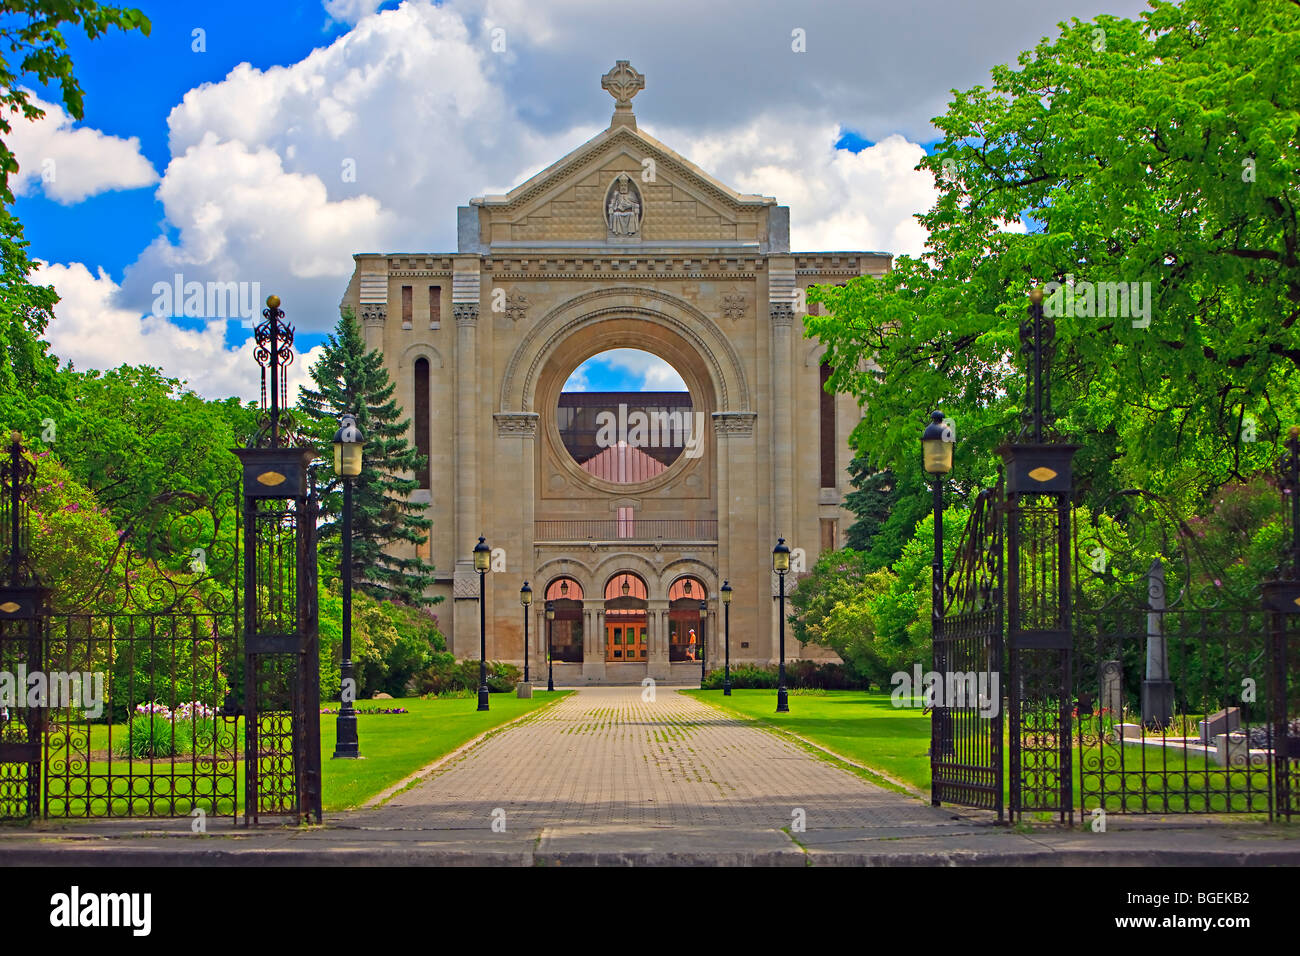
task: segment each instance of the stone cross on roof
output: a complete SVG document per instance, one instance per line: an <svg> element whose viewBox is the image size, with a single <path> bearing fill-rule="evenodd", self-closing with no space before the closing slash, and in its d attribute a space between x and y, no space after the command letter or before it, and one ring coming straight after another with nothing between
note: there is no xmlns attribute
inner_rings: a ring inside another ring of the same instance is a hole
<svg viewBox="0 0 1300 956"><path fill-rule="evenodd" d="M645 87L645 77L629 65L629 61L619 60L611 70L602 77L601 86L615 98L616 108L611 125L630 125L635 127L635 120L632 111L632 98Z"/></svg>

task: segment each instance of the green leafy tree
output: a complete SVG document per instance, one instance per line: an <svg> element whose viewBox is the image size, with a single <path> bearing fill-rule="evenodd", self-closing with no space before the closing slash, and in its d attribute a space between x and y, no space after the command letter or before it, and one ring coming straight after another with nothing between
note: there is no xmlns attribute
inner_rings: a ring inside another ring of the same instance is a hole
<svg viewBox="0 0 1300 956"><path fill-rule="evenodd" d="M137 30L147 36L151 28L150 22L139 9L100 5L90 0L3 0L0 4L0 141L12 132L9 116L19 112L26 121L42 118L45 112L31 102L32 93L20 85L24 78L33 78L42 85L58 86L66 110L75 121L84 117L84 93L76 77L64 34L67 26L79 28L89 40L94 40L114 28L129 32ZM0 142L0 202L7 206L15 200L8 179L20 169L16 157L4 142Z"/></svg>
<svg viewBox="0 0 1300 956"><path fill-rule="evenodd" d="M829 316L808 316L806 329L826 344L834 388L856 395L865 411L855 445L882 468L896 468L915 453L917 408L943 408L958 425L955 473L989 479L998 445L1017 428L1024 381L1018 369L1018 328L1034 283L1125 282L1150 291L1149 312L1099 315L1085 306L1057 319L1058 347L1053 393L1062 431L1085 445L1075 464L1080 483L1097 493L1138 484L1194 502L1221 485L1250 476L1271 462L1279 434L1300 415L1300 137L1299 4L1292 0L1186 0L1155 3L1136 20L1106 16L1063 23L1059 34L1020 56L1017 67L995 66L990 85L956 93L946 114L935 120L945 138L919 166L936 174L940 199L921 219L930 234L924 258L899 257L891 273L814 290L808 301L827 304ZM1025 221L1028 234L1007 230Z"/></svg>
<svg viewBox="0 0 1300 956"><path fill-rule="evenodd" d="M367 351L355 316L348 309L326 342L322 356L309 370L316 387L301 389L300 404L306 428L320 448L329 448L342 414L353 413L364 436L364 465L361 475L353 480L352 572L355 586L377 598L394 599L413 604L431 604L440 599L425 597L423 589L433 581L433 567L418 557L401 557L394 553L394 546L408 545L413 548L424 543L433 522L421 516L423 505L408 500L418 484L411 475L425 462L408 440L410 419L403 420L393 395L394 389L378 351ZM341 563L342 487L330 457L323 468L321 546L323 555L337 566Z"/></svg>
<svg viewBox="0 0 1300 956"><path fill-rule="evenodd" d="M166 492L191 492L215 503L229 498L231 507L238 507L231 493L239 481L239 463L230 450L238 446L251 426L251 413L232 398L223 402L207 401L157 368L124 366L105 372L93 371L68 377L69 403L52 416L55 426L49 446L77 478L93 490L119 527L125 527L133 517L145 512L151 500Z"/></svg>
<svg viewBox="0 0 1300 956"><path fill-rule="evenodd" d="M84 98L63 33L68 26L78 28L92 41L113 28L149 34L149 20L137 9L105 6L83 0L1 0L0 5L0 283L0 421L7 427L40 434L40 423L66 401L56 363L42 339L58 298L52 287L32 285L28 278L33 268L20 221L9 211L15 199L9 180L20 169L16 157L6 142L13 129L10 118L18 114L26 122L46 115L32 100L32 93L21 85L25 80L58 87L64 107L75 121L84 118Z"/></svg>

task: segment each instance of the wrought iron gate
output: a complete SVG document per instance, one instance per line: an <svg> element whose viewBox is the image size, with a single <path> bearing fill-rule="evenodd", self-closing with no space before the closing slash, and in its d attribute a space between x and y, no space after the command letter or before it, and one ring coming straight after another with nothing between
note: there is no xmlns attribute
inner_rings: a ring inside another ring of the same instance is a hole
<svg viewBox="0 0 1300 956"><path fill-rule="evenodd" d="M1075 687L1080 810L1084 817L1104 813L1256 814L1289 817L1295 810L1290 767L1298 730L1288 718L1288 702L1295 700L1287 670L1294 615L1269 610L1271 588L1233 579L1217 556L1203 552L1195 532L1156 495L1128 489L1110 498L1078 528L1074 550L1078 600L1075 619Z"/></svg>
<svg viewBox="0 0 1300 956"><path fill-rule="evenodd" d="M42 628L48 593L41 587L30 559L30 522L27 504L33 492L36 472L35 463L23 450L17 433L12 434L7 454L0 462L0 552L3 557L3 582L0 586L0 678L9 677L8 699L0 699L0 820L30 818L38 813L40 794L41 741L44 735L44 709L29 704L26 693L26 673L44 671Z"/></svg>
<svg viewBox="0 0 1300 956"><path fill-rule="evenodd" d="M0 689L17 684L22 695L16 704L0 702L0 818L184 816L196 813L237 818L240 800L238 778L242 758L244 823L274 815L321 822L321 785L316 557L317 500L310 479L311 447L285 447L293 423L284 407L284 368L292 359L292 331L273 296L255 333L263 379L263 426L252 448L236 451L242 462L244 488L210 500L188 493L161 494L121 531L97 577L74 595L65 581L55 593L42 588L31 539L29 511L36 489L37 465L14 434L7 459L0 461L0 541L4 578L0 588Z"/></svg>
<svg viewBox="0 0 1300 956"><path fill-rule="evenodd" d="M959 545L958 556L945 587L944 616L936 622L933 644L934 704L931 727L932 804L944 803L993 810L1003 819L1003 715L1001 685L1003 658L1001 481L996 486L980 493Z"/></svg>

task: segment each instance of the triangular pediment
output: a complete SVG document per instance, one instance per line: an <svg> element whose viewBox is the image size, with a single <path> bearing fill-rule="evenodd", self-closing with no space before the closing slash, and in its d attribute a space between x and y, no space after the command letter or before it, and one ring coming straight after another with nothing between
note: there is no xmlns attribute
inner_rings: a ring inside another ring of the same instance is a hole
<svg viewBox="0 0 1300 956"><path fill-rule="evenodd" d="M612 126L506 194L476 198L470 203L479 209L484 240L493 245L615 244L714 243L725 245L757 243L766 239L767 210L776 205L775 198L739 193L633 125ZM616 191L624 191L624 201L610 205Z"/></svg>

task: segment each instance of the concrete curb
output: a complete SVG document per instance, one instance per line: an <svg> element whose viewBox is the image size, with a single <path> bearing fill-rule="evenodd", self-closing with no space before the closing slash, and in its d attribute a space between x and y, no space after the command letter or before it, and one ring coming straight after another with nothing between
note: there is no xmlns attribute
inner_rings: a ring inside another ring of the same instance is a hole
<svg viewBox="0 0 1300 956"><path fill-rule="evenodd" d="M601 849L545 851L532 849L444 848L432 846L372 847L363 846L251 848L206 847L186 849L109 845L98 846L34 846L0 847L0 866L130 867L147 866L181 867L476 866L603 867L613 866L808 867L829 866L866 867L1075 867L1080 866L1155 867L1300 866L1300 848L1240 850L1228 849L1125 848L1121 849L1042 848L992 851L963 849L920 851L830 851L798 848L700 852L678 849Z"/></svg>

